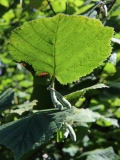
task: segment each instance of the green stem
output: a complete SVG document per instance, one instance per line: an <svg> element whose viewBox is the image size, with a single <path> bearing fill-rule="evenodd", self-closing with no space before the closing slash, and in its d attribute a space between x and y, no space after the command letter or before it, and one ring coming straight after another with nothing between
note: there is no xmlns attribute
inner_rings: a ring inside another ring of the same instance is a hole
<svg viewBox="0 0 120 160"><path fill-rule="evenodd" d="M50 8L52 11L55 16L56 14L56 13L53 8L49 0L47 0L48 4L49 4Z"/></svg>
<svg viewBox="0 0 120 160"><path fill-rule="evenodd" d="M53 89L54 87L55 89L55 77L53 76L51 85Z"/></svg>

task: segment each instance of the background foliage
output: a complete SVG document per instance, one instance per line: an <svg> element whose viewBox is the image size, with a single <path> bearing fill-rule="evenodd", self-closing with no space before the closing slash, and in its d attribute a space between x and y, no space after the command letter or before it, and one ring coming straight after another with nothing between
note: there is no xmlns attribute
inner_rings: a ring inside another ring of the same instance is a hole
<svg viewBox="0 0 120 160"><path fill-rule="evenodd" d="M20 107L19 105L25 103L26 105L29 100L38 99L37 96L40 97L41 94L44 94L45 86L42 86L40 91L35 92L39 85L34 85L34 91L33 88L33 79L31 75L21 64L17 64L13 62L8 51L8 46L7 44L12 30L28 21L39 18L53 16L54 14L47 2L43 0L41 1L27 0L23 0L22 9L19 1L13 0L1 0L0 3L0 70L0 89L1 93L5 90L10 87L14 88L15 93L14 97L14 101L10 108L4 111L1 111L0 118L1 122L0 123L3 124L14 121L28 114L27 112L22 113L24 114L19 115L13 112L13 110ZM48 143L44 144L36 149L28 152L20 160L28 160L51 159L55 160L64 159L85 159L90 160L90 158L93 160L92 156L86 157L89 150L96 153L98 159L99 151L94 149L106 149L112 152L117 154L119 160L120 152L120 146L119 148L120 141L119 137L120 133L120 129L112 126L109 122L100 119L95 123L89 124L90 131L86 128L82 126L80 127L75 127L77 138L77 142L73 143L70 138L66 139L63 144L63 142L57 143L53 137ZM109 86L109 88L98 89L94 90L90 90L82 97L76 102L75 106L79 108L88 108L101 114L109 118L116 118L119 123L120 117L120 52L120 48L119 44L112 43L113 50L110 58L103 63L100 67L96 69L90 74L82 78L77 82L70 85L62 86L57 82L57 89L64 95L65 95L74 91L82 89L98 83L103 83ZM67 14L87 14L90 8L94 6L96 1L86 0L68 0L67 9L66 8L66 1L62 0L62 1L55 0L50 2L56 13L63 13L67 12ZM115 31L115 37L120 39L120 7L120 1L118 0L114 3L114 7L110 10L107 18L101 19L104 25L113 27ZM13 152L2 145L0 147L0 156L2 160L13 160ZM41 100L35 107L39 110L39 103L46 103ZM104 155L102 160L105 160L110 157ZM51 103L49 99L45 100L50 104ZM85 154L81 157L82 152L87 154ZM111 159L115 159L114 155ZM114 151L110 148L113 147ZM109 4L112 1L108 1ZM10 89L8 92L12 92Z"/></svg>

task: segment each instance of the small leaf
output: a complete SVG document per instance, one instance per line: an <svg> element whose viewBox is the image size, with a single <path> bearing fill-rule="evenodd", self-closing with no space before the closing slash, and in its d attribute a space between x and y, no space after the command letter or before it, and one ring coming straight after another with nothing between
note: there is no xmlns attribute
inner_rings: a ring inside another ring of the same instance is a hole
<svg viewBox="0 0 120 160"><path fill-rule="evenodd" d="M104 84L100 83L95 85L94 85L90 87L82 89L83 90L79 90L75 92L73 92L65 96L65 97L72 105L76 105L75 104L81 96L83 96L86 92L87 91L91 89L105 88L107 88L109 87Z"/></svg>
<svg viewBox="0 0 120 160"><path fill-rule="evenodd" d="M12 33L10 40L9 46L9 50L14 60L18 62L26 62L34 68L35 72L33 76L37 76L42 73L45 72L49 73L50 77L55 77L61 84L65 84L70 83L79 79L79 77L85 76L85 75L90 73L95 68L101 64L110 54L111 50L110 41L113 35L113 29L109 27L104 27L100 21L95 19L84 17L86 16L76 16L74 15L70 16L61 14L57 14L57 15L51 18L41 18L30 22L26 22L25 24L20 27L16 28ZM39 77L40 81L43 77Z"/></svg>
<svg viewBox="0 0 120 160"><path fill-rule="evenodd" d="M33 100L32 102L25 104L17 106L17 108L18 108L20 109L12 110L11 109L11 113L16 113L20 115L26 111L28 111L34 108L32 107L35 106L37 102L37 100Z"/></svg>
<svg viewBox="0 0 120 160"><path fill-rule="evenodd" d="M67 117L67 120L68 122L72 120L74 122L80 122L78 123L82 124L90 122L95 122L96 120L99 116L99 113L97 116L97 113L95 113L88 109L79 109L75 108L74 111L74 113L71 117L71 115Z"/></svg>
<svg viewBox="0 0 120 160"><path fill-rule="evenodd" d="M2 111L9 108L12 104L12 101L14 97L14 92L12 88L10 88L6 90L1 94L0 95L0 111Z"/></svg>
<svg viewBox="0 0 120 160"><path fill-rule="evenodd" d="M17 121L8 123L4 125L0 126L0 144L2 144L11 149L14 151L15 157L16 160L19 160L23 154L32 149L36 148L37 146L47 142L55 132L61 128L63 121L65 121L67 115L72 114L73 110L73 108L68 110L65 109L59 112L58 113L58 109L54 109L38 112L28 117L23 118Z"/></svg>

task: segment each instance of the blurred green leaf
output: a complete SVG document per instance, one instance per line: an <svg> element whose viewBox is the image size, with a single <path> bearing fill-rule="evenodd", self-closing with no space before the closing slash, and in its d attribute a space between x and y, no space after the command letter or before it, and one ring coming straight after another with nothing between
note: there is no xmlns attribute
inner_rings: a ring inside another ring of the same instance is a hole
<svg viewBox="0 0 120 160"><path fill-rule="evenodd" d="M119 118L120 118L120 108L118 108L115 113L116 117Z"/></svg>
<svg viewBox="0 0 120 160"><path fill-rule="evenodd" d="M116 70L115 66L111 63L107 63L104 68L104 72L105 72L109 75L113 75L116 71Z"/></svg>
<svg viewBox="0 0 120 160"><path fill-rule="evenodd" d="M119 127L118 120L114 118L107 118L103 116L101 116L100 119L102 120L101 125L102 126L109 126L113 125L117 127ZM97 124L100 124L100 121L97 121ZM104 123L104 124L103 125L103 123Z"/></svg>
<svg viewBox="0 0 120 160"><path fill-rule="evenodd" d="M0 0L0 4L6 7L9 7L9 0Z"/></svg>
<svg viewBox="0 0 120 160"><path fill-rule="evenodd" d="M63 150L62 148L63 152L69 153L71 157L74 157L77 152L79 151L79 147L78 146L74 146L72 145L67 148L63 148Z"/></svg>
<svg viewBox="0 0 120 160"><path fill-rule="evenodd" d="M17 74L13 76L13 79L19 81L24 79L25 75L23 74Z"/></svg>
<svg viewBox="0 0 120 160"><path fill-rule="evenodd" d="M86 160L97 160L95 159L100 160L119 160L119 158L114 151L112 147L108 147L110 148L102 149L97 149L93 151L90 151L82 154L80 157L85 156L87 156Z"/></svg>
<svg viewBox="0 0 120 160"><path fill-rule="evenodd" d="M37 8L38 9L39 8L40 9L46 6L47 5L47 1L45 0L30 0L30 6L33 8Z"/></svg>
<svg viewBox="0 0 120 160"><path fill-rule="evenodd" d="M27 81L24 80L22 81L20 81L19 84L22 88L23 87L27 88L31 86L32 86L33 82L26 80Z"/></svg>

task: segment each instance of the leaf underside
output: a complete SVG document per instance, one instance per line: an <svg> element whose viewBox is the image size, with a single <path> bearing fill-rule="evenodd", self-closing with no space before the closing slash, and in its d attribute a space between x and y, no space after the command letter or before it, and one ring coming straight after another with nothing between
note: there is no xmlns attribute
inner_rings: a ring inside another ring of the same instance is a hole
<svg viewBox="0 0 120 160"><path fill-rule="evenodd" d="M58 109L52 109L47 111L43 111L35 113L31 116L21 119L15 122L11 122L4 125L0 126L0 144L4 144L7 147L13 150L15 155L15 159L18 160L20 159L22 155L31 149L33 149L42 144L42 143L46 143L57 130L59 130L62 125L63 121L65 121L67 115L69 115L73 113L73 108L72 108L68 110L65 109L61 111L58 112Z"/></svg>
<svg viewBox="0 0 120 160"><path fill-rule="evenodd" d="M88 151L90 152L83 153L81 157L87 155L87 156L86 160L97 160L95 159L102 160L118 160L119 157L116 155L112 147L109 147L105 149L97 149L93 151Z"/></svg>
<svg viewBox="0 0 120 160"><path fill-rule="evenodd" d="M14 60L18 62L22 61L26 62L32 66L36 72L36 75L39 75L40 73L47 72L51 77L54 76L61 84L65 84L70 83L77 80L78 78L90 73L93 69L100 65L110 54L111 50L110 41L112 37L113 33L113 29L109 27L104 27L100 21L94 19L90 19L84 16L73 16L75 15L70 16L61 14L59 14L51 18L41 18L33 21L27 22L22 26L15 29L12 33L10 40L9 46L9 50Z"/></svg>
<svg viewBox="0 0 120 160"><path fill-rule="evenodd" d="M110 123L110 125L115 125L113 126L119 127L118 120L116 119L111 118L107 118L103 116L97 112L93 112L92 110L88 109L82 109L84 108L80 109L74 108L74 114L73 114L69 116L68 115L66 120L69 122L71 121L77 123L77 126L84 126L82 125L86 126L86 123L96 122L94 121L99 120L101 119L103 122L106 121Z"/></svg>

